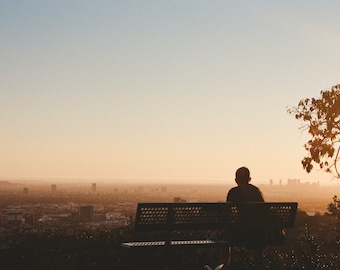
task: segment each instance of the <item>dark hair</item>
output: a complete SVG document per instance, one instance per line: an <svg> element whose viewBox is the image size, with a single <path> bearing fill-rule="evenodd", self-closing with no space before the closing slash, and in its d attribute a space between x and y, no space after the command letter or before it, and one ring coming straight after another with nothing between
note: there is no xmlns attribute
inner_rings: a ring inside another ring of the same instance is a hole
<svg viewBox="0 0 340 270"><path fill-rule="evenodd" d="M244 184L247 184L249 182L250 176L250 172L248 168L244 167L239 167L241 168L237 169L236 174L236 182Z"/></svg>

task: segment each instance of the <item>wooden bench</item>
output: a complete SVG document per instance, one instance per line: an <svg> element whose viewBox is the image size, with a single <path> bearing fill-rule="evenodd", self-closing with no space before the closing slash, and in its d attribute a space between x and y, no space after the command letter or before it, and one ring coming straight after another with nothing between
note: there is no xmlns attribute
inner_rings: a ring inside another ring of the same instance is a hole
<svg viewBox="0 0 340 270"><path fill-rule="evenodd" d="M206 237L190 239L176 239L178 236L177 232L194 231L205 231L210 230L215 231L222 231L233 234L233 232L273 232L281 230L285 228L292 228L294 224L297 208L297 202L277 202L255 203L218 203L207 202L203 203L139 203L137 209L135 224L135 231L141 233L143 238L147 232L164 232L163 238L155 240L146 239L130 242L121 243L122 247L135 250L157 248L155 249L164 248L167 250L175 248L192 247L209 247L228 246L245 245L237 239L210 239Z"/></svg>

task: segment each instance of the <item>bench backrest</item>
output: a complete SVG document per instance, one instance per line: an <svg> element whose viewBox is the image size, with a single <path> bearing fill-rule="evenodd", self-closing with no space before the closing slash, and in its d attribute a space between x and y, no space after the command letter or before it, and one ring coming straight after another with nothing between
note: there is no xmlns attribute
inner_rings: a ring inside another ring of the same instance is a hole
<svg viewBox="0 0 340 270"><path fill-rule="evenodd" d="M165 231L188 230L204 230L227 229L262 229L267 230L274 229L291 228L294 224L297 207L297 202L268 202L264 203L138 203L135 225L136 231Z"/></svg>

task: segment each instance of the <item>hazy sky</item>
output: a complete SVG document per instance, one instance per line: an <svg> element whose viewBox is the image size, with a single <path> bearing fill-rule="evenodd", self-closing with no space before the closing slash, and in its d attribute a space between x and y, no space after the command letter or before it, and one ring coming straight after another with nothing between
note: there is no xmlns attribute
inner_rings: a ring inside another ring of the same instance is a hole
<svg viewBox="0 0 340 270"><path fill-rule="evenodd" d="M244 165L250 168L254 183L265 183L293 178L325 184L332 183L330 174L316 172L309 175L303 171L300 161L305 153L303 145L309 137L298 130L300 123L286 112L287 107L295 106L304 97L319 97L319 91L340 83L340 1L206 1L127 1L70 1L10 1L0 0L0 179L31 178L102 178L175 179L185 182L212 179L221 181L233 180L235 169Z"/></svg>

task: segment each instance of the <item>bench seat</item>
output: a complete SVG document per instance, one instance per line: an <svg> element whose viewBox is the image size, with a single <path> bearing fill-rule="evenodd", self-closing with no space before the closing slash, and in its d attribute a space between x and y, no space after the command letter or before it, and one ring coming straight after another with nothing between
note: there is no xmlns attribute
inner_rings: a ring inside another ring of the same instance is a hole
<svg viewBox="0 0 340 270"><path fill-rule="evenodd" d="M230 242L229 241L221 240L172 240L169 246L172 247L180 247L191 246L195 247L224 246L229 246ZM147 248L160 247L164 247L166 246L165 241L135 241L137 242L132 242L122 243L121 247L130 248Z"/></svg>
<svg viewBox="0 0 340 270"><path fill-rule="evenodd" d="M279 231L285 228L292 228L294 224L297 208L297 202L276 202L242 203L225 203L201 202L199 203L139 203L137 209L135 224L135 231L140 233L147 232L164 232L164 238L160 240L150 241L135 241L122 243L121 246L130 249L159 247L208 247L228 245L230 246L243 245L245 242L241 236L239 244L235 239L220 240L210 239L192 239L174 240L173 232L196 231L205 231L212 230L216 231L235 232L247 235L247 232L272 232Z"/></svg>

